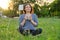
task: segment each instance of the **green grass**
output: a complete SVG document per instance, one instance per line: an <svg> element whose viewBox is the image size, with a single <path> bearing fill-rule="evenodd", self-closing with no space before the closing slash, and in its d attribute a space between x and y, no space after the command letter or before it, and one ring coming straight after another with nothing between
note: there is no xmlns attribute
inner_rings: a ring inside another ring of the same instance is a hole
<svg viewBox="0 0 60 40"><path fill-rule="evenodd" d="M41 34L38 36L30 36L32 35L26 36L22 36L17 30L19 23L18 24L18 19L10 18L0 18L0 40L60 40L60 19L56 18L40 18L38 19L39 21L38 27L36 28L42 28L43 30L42 34Z"/></svg>

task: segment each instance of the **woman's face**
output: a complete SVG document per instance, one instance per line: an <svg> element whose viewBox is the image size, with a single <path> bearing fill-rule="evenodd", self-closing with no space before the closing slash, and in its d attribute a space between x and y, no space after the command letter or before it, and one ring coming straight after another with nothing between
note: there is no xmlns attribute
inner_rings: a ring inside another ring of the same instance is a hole
<svg viewBox="0 0 60 40"><path fill-rule="evenodd" d="M31 9L30 5L26 5L25 7L25 11L28 12L32 11L31 10Z"/></svg>

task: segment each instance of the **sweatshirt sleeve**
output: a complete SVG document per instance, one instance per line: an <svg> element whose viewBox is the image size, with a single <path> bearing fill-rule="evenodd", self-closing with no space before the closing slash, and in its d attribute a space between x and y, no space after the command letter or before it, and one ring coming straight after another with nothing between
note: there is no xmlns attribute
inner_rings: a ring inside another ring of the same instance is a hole
<svg viewBox="0 0 60 40"><path fill-rule="evenodd" d="M20 24L23 20L23 15L20 15L19 18L19 26L22 26Z"/></svg>
<svg viewBox="0 0 60 40"><path fill-rule="evenodd" d="M34 16L34 21L35 23L36 21L37 25L34 26L37 26L38 25L38 19L37 15L35 13Z"/></svg>

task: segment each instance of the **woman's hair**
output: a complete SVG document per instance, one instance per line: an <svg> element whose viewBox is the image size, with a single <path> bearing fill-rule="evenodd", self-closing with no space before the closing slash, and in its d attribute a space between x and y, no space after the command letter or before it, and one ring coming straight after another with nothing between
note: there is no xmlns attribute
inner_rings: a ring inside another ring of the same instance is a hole
<svg viewBox="0 0 60 40"><path fill-rule="evenodd" d="M34 13L32 6L30 4L24 4L23 11L24 14L26 14L25 7L28 5L32 8L31 9L30 13Z"/></svg>

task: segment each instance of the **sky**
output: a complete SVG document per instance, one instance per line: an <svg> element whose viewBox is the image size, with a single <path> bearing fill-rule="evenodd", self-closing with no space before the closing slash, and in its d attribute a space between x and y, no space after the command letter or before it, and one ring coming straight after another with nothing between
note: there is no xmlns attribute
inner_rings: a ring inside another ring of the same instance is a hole
<svg viewBox="0 0 60 40"><path fill-rule="evenodd" d="M7 9L9 4L10 0L0 0L0 7L4 8L2 9Z"/></svg>

